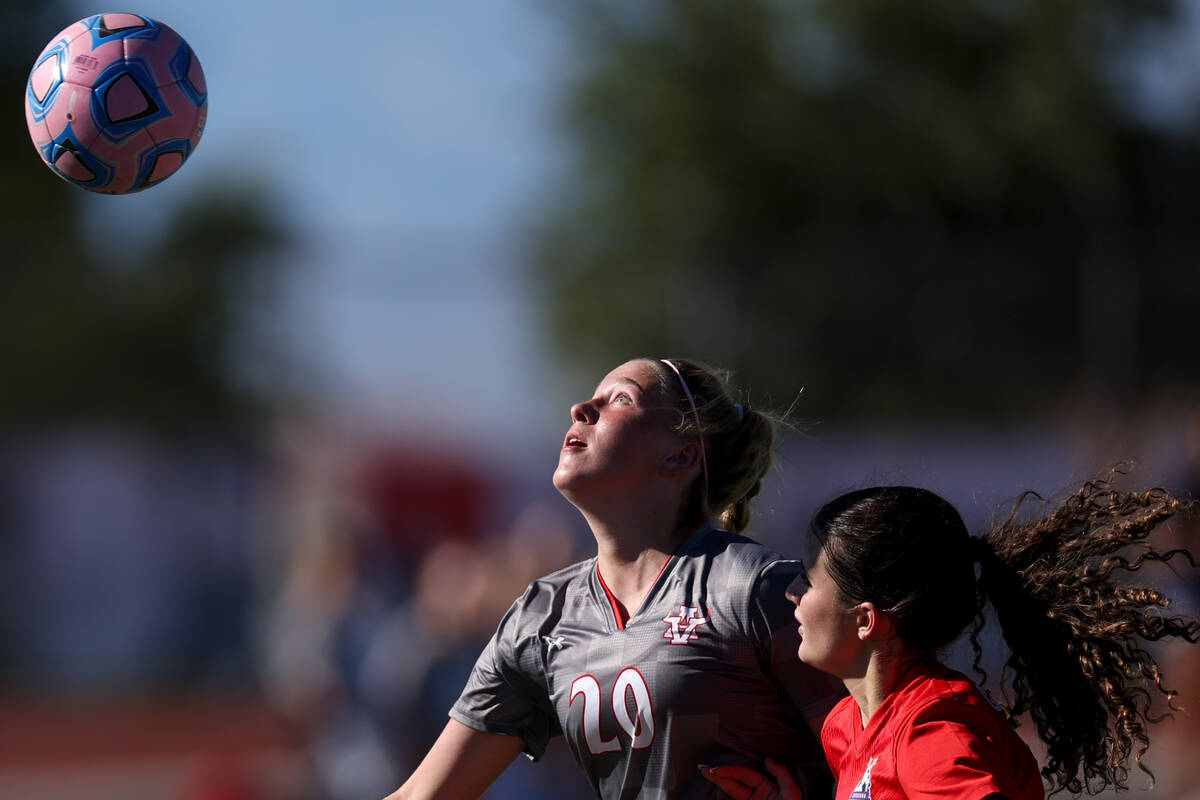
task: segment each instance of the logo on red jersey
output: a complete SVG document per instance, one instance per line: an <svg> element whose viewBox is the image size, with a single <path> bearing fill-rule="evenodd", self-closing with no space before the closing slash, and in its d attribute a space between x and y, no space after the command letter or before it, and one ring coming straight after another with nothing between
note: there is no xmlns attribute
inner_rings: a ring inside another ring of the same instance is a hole
<svg viewBox="0 0 1200 800"><path fill-rule="evenodd" d="M873 758L869 760L863 775L859 782L849 796L849 800L871 800L872 770L878 758Z"/></svg>
<svg viewBox="0 0 1200 800"><path fill-rule="evenodd" d="M708 618L702 615L700 607L689 607L681 605L677 614L664 617L662 621L668 623L669 627L663 634L663 638L669 639L672 645L685 645L699 637L696 631L697 627L708 622Z"/></svg>

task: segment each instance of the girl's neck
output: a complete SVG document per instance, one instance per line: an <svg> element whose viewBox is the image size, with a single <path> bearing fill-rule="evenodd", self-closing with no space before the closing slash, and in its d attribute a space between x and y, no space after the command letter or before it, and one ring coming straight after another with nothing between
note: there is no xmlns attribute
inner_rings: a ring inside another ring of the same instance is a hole
<svg viewBox="0 0 1200 800"><path fill-rule="evenodd" d="M591 504L587 506L575 502L588 524L596 541L601 562L616 567L637 563L647 556L672 552L687 534L697 527L699 521L686 523L679 520L679 497L648 496L636 497L624 495L615 501Z"/></svg>
<svg viewBox="0 0 1200 800"><path fill-rule="evenodd" d="M635 613L657 578L665 564L687 537L698 527L699 523L683 524L660 519L653 523L643 513L640 518L615 519L611 516L601 520L585 513L597 543L597 562L600 573L608 589L629 615Z"/></svg>
<svg viewBox="0 0 1200 800"><path fill-rule="evenodd" d="M927 653L902 649L897 653L887 653L877 649L871 653L864 672L861 676L845 680L846 686L859 708L864 729L886 699L905 685L916 668L931 662L931 656Z"/></svg>

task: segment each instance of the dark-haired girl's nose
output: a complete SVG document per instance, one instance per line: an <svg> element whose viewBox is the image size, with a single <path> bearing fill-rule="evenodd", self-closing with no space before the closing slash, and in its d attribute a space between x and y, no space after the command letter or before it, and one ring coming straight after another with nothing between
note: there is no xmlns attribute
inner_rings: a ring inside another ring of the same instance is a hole
<svg viewBox="0 0 1200 800"><path fill-rule="evenodd" d="M799 604L800 598L804 595L808 588L808 583L804 580L802 576L797 576L785 590L785 595L788 600L795 604Z"/></svg>

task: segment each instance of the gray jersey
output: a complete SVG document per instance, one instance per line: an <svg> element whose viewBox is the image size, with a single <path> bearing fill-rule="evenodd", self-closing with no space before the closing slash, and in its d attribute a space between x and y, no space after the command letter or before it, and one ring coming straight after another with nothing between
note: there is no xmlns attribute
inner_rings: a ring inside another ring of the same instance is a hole
<svg viewBox="0 0 1200 800"><path fill-rule="evenodd" d="M764 755L795 765L825 765L820 746L803 719L825 714L845 692L840 682L797 661L798 632L784 591L799 570L799 562L787 561L747 538L714 530L706 524L688 538L665 566L640 607L622 626L593 557L533 582L508 611L477 663L450 716L475 730L523 737L528 757L540 758L550 737L562 733L598 796L605 798L714 798L724 796L698 773L697 765L760 764Z"/></svg>

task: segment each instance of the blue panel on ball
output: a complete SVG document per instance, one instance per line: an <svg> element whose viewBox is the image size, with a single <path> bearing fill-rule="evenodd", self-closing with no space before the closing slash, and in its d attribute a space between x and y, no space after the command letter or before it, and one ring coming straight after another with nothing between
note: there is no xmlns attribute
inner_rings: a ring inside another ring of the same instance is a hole
<svg viewBox="0 0 1200 800"><path fill-rule="evenodd" d="M153 181L149 180L161 156L174 153L180 155L180 162L186 161L192 150L192 143L187 139L172 139L157 143L154 147L143 152L140 157L138 174L135 180L133 192L155 185L165 178Z"/></svg>
<svg viewBox="0 0 1200 800"><path fill-rule="evenodd" d="M104 24L105 13L87 18L86 23L91 35L93 49L105 42L120 39L153 39L159 35L160 27L153 19L139 15L132 15L142 20L142 25L113 29L108 29Z"/></svg>
<svg viewBox="0 0 1200 800"><path fill-rule="evenodd" d="M111 64L100 75L91 96L91 110L93 119L104 137L115 144L140 131L153 122L171 116L144 62L139 59L129 59ZM113 119L109 116L108 95L113 86L126 77L130 78L142 94L147 103L145 111L129 118Z"/></svg>
<svg viewBox="0 0 1200 800"><path fill-rule="evenodd" d="M189 77L190 69L194 55L188 45L184 44L172 59L170 63L170 70L184 94L198 107L203 107L207 98L207 92L203 92L193 85Z"/></svg>
<svg viewBox="0 0 1200 800"><path fill-rule="evenodd" d="M90 152L78 146L76 135L70 125L56 138L40 149L45 160L58 175L69 182L94 190L102 190L112 182L114 175L114 170L112 166L97 158ZM92 173L93 177L85 180L73 177L62 170L57 163L69 153L84 167Z"/></svg>
<svg viewBox="0 0 1200 800"><path fill-rule="evenodd" d="M63 67L65 63L67 54L67 40L60 40L36 62L30 74L30 79L27 83L27 98L34 120L41 122L53 104L63 83ZM38 97L34 90L32 80L34 74L47 62L54 59L53 78L48 85L43 97Z"/></svg>

